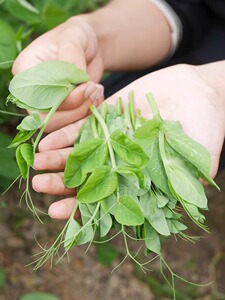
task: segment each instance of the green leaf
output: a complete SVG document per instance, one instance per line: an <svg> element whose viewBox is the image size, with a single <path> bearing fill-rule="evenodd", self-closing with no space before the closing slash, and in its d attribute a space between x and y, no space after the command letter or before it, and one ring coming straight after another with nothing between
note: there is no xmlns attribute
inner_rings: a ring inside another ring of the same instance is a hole
<svg viewBox="0 0 225 300"><path fill-rule="evenodd" d="M125 196L120 197L119 201L115 215L115 219L116 219L118 223L129 226L133 226L140 225L144 223L144 216L142 211L140 207L135 199L128 195L123 195Z"/></svg>
<svg viewBox="0 0 225 300"><path fill-rule="evenodd" d="M120 130L116 130L111 136L110 139L114 150L119 157L125 162L129 164L142 169L143 168L148 164L149 160L148 155L144 152L143 148L134 141L127 136Z"/></svg>
<svg viewBox="0 0 225 300"><path fill-rule="evenodd" d="M34 149L33 145L26 143L24 145L23 143L20 147L21 150L20 150L23 157L27 164L32 167L34 163L34 158L35 156Z"/></svg>
<svg viewBox="0 0 225 300"><path fill-rule="evenodd" d="M107 235L110 230L112 226L112 219L109 213L104 211L101 205L100 212L100 237L103 237Z"/></svg>
<svg viewBox="0 0 225 300"><path fill-rule="evenodd" d="M62 23L68 19L70 15L69 14L64 8L64 6L60 5L57 3L48 3L46 6L42 15L43 23L44 23L47 30L49 30L57 26Z"/></svg>
<svg viewBox="0 0 225 300"><path fill-rule="evenodd" d="M106 123L110 134L114 133L115 131L119 129L120 130L123 132L125 132L126 128L126 124L124 118L124 116L119 116L115 117L114 115L109 115L111 114L107 115Z"/></svg>
<svg viewBox="0 0 225 300"><path fill-rule="evenodd" d="M24 179L26 179L28 175L30 165L31 166L33 166L34 160L34 149L32 145L28 144L23 144L19 146L16 151L16 158L18 166L20 170L21 174Z"/></svg>
<svg viewBox="0 0 225 300"><path fill-rule="evenodd" d="M80 225L75 219L71 218L69 222L69 224L67 228L64 243L64 247L67 252L73 246L77 244L78 243L81 236L81 230L80 232L81 227Z"/></svg>
<svg viewBox="0 0 225 300"><path fill-rule="evenodd" d="M92 172L96 167L100 167L102 165L107 161L108 157L108 149L104 139L97 138L92 139L84 142L80 144L75 145L75 147L68 157L64 174L64 181L66 186L71 188L79 186L83 183L87 176L87 174Z"/></svg>
<svg viewBox="0 0 225 300"><path fill-rule="evenodd" d="M119 251L108 242L103 242L105 243L101 243L97 244L98 254L98 260L101 264L106 265L110 265L117 259L119 255Z"/></svg>
<svg viewBox="0 0 225 300"><path fill-rule="evenodd" d="M1 290L4 286L6 281L6 271L4 269L0 269L0 288Z"/></svg>
<svg viewBox="0 0 225 300"><path fill-rule="evenodd" d="M17 55L16 41L16 37L12 27L8 23L1 19L0 20L0 65L0 69L5 69L10 68L13 62Z"/></svg>
<svg viewBox="0 0 225 300"><path fill-rule="evenodd" d="M0 176L10 180L15 179L19 174L19 172L17 164L15 158L15 149L9 149L5 147L10 143L11 139L11 137L2 133L0 133Z"/></svg>
<svg viewBox="0 0 225 300"><path fill-rule="evenodd" d="M38 112L34 112L32 115L28 116L25 117L22 121L17 127L18 130L23 131L31 131L39 129L43 124L43 122L41 118L39 113Z"/></svg>
<svg viewBox="0 0 225 300"><path fill-rule="evenodd" d="M159 236L155 229L150 225L148 221L145 221L144 226L144 236L146 247L151 251L155 253L160 255L161 253L161 245Z"/></svg>
<svg viewBox="0 0 225 300"><path fill-rule="evenodd" d="M60 298L52 294L41 292L33 292L26 294L20 297L19 300L60 300Z"/></svg>
<svg viewBox="0 0 225 300"><path fill-rule="evenodd" d="M151 120L149 120L146 122L140 127L135 130L134 134L134 138L138 140L145 140L150 138L157 137L158 136L159 128L160 124L158 119L154 118Z"/></svg>
<svg viewBox="0 0 225 300"><path fill-rule="evenodd" d="M93 172L90 176L87 181L84 185L80 190L77 195L78 200L82 203L92 203L98 201L107 197L113 193L116 189L118 185L118 180L117 175L112 169L110 166L101 166L103 167L95 168Z"/></svg>
<svg viewBox="0 0 225 300"><path fill-rule="evenodd" d="M102 200L101 201L102 208L103 208L105 212L109 212L110 214L115 215L118 203L118 202L117 198L115 194L112 194L106 198Z"/></svg>
<svg viewBox="0 0 225 300"><path fill-rule="evenodd" d="M35 7L26 1L24 0L7 0L5 5L8 11L17 19L24 21L29 24L34 25L32 24L37 24L41 22L41 20L39 12Z"/></svg>
<svg viewBox="0 0 225 300"><path fill-rule="evenodd" d="M185 201L182 201L182 205L190 216L192 218L196 221L198 222L196 223L204 223L205 219L205 216L199 212L198 207L197 207L194 205Z"/></svg>
<svg viewBox="0 0 225 300"><path fill-rule="evenodd" d="M18 74L12 79L10 83L9 88L10 93L20 101L25 104L29 106L33 107L37 110L42 109L48 109L62 102L76 86L77 84L88 81L88 76L85 71L78 68L73 64L67 62L61 61L45 61L23 72Z"/></svg>
<svg viewBox="0 0 225 300"><path fill-rule="evenodd" d="M167 219L167 223L171 233L173 234L177 234L187 229L187 226L186 226L177 220L171 219Z"/></svg>
<svg viewBox="0 0 225 300"><path fill-rule="evenodd" d="M8 147L9 148L16 147L30 139L36 132L36 130L31 130L33 131L20 131L16 136Z"/></svg>
<svg viewBox="0 0 225 300"><path fill-rule="evenodd" d="M7 98L7 99L6 103L10 102L16 105L17 107L28 110L34 111L37 109L34 107L32 107L24 103L23 103L20 101L15 97L11 94L9 94ZM49 112L50 108L46 109L38 109L39 112Z"/></svg>
<svg viewBox="0 0 225 300"><path fill-rule="evenodd" d="M165 205L169 202L169 198L164 195L159 193L160 192L155 192L155 194L157 201L157 206L160 208L165 207Z"/></svg>
<svg viewBox="0 0 225 300"><path fill-rule="evenodd" d="M171 234L170 233L166 220L163 210L164 209L159 208L157 204L157 199L154 193L152 192L144 195L140 197L140 204L144 213L145 218L146 218L154 229L160 234L165 236L169 236Z"/></svg>
<svg viewBox="0 0 225 300"><path fill-rule="evenodd" d="M164 122L164 129L167 141L171 147L187 160L191 162L199 171L208 182L215 186L217 186L215 182L212 179L210 175L211 167L211 158L210 154L207 149L184 133L181 126L179 122Z"/></svg>
<svg viewBox="0 0 225 300"><path fill-rule="evenodd" d="M119 174L123 176L129 181L137 188L142 188L140 189L149 188L150 186L150 179L146 177L142 170L138 169L131 166L119 165L115 171Z"/></svg>
<svg viewBox="0 0 225 300"><path fill-rule="evenodd" d="M148 154L150 159L148 164L146 168L148 172L152 182L162 191L167 195L171 195L171 193L168 185L168 181L164 166L161 157L159 149L159 145L158 136L156 135L148 139L140 141L138 141L142 143L145 150Z"/></svg>
<svg viewBox="0 0 225 300"><path fill-rule="evenodd" d="M94 237L94 231L92 225L82 226L81 236L78 242L77 241L77 245L82 245L92 241Z"/></svg>
<svg viewBox="0 0 225 300"><path fill-rule="evenodd" d="M185 163L180 160L176 157L177 158L172 158L164 163L166 171L172 191L175 192L174 197L176 194L187 202L195 205L200 208L207 209L207 199L205 193L204 188L201 182L197 179L190 173L185 165Z"/></svg>
<svg viewBox="0 0 225 300"><path fill-rule="evenodd" d="M23 179L26 179L28 175L29 169L28 165L23 156L21 153L21 146L23 145L20 145L16 150L16 158L18 166L20 170L21 176L22 174Z"/></svg>

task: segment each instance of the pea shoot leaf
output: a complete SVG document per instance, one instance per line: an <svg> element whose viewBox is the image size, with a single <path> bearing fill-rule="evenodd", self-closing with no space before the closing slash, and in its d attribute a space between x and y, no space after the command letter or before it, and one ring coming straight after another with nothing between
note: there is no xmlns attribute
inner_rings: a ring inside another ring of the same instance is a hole
<svg viewBox="0 0 225 300"><path fill-rule="evenodd" d="M20 144L25 142L31 138L36 132L36 130L32 130L30 131L19 131L19 132L12 141L10 145L9 144L8 148L18 147Z"/></svg>
<svg viewBox="0 0 225 300"><path fill-rule="evenodd" d="M43 124L43 122L41 118L39 113L38 112L34 112L32 115L28 116L25 117L22 121L17 127L18 130L23 131L31 131L39 129Z"/></svg>
<svg viewBox="0 0 225 300"><path fill-rule="evenodd" d="M12 64L17 55L16 42L16 37L12 27L6 22L2 19L0 19L0 37L1 35L0 44L0 69L5 69L9 68Z"/></svg>
<svg viewBox="0 0 225 300"><path fill-rule="evenodd" d="M144 227L144 236L146 247L151 251L155 253L160 255L161 253L161 245L159 236L155 229L153 228L147 220L145 220Z"/></svg>
<svg viewBox="0 0 225 300"><path fill-rule="evenodd" d="M145 167L149 161L149 158L140 145L138 145L135 141L131 139L120 130L116 130L111 136L110 139L114 150L119 157L125 162L141 169Z"/></svg>
<svg viewBox="0 0 225 300"><path fill-rule="evenodd" d="M142 211L140 207L137 203L132 197L128 195L123 195L125 196L120 197L119 201L115 215L116 220L121 224L129 226L130 225L134 226L143 224L144 222L144 216Z"/></svg>
<svg viewBox="0 0 225 300"><path fill-rule="evenodd" d="M166 220L164 213L162 209L158 207L157 203L157 199L153 191L140 197L140 203L145 217L149 222L154 229L160 234L165 236L169 236L171 234L170 233Z"/></svg>
<svg viewBox="0 0 225 300"><path fill-rule="evenodd" d="M166 139L170 146L175 150L187 160L191 162L199 171L202 175L204 179L205 179L211 184L218 187L212 179L210 175L211 167L211 159L210 154L207 149L184 133L179 122L169 122L164 121L164 130L166 137Z"/></svg>
<svg viewBox="0 0 225 300"><path fill-rule="evenodd" d="M170 160L164 163L169 182L172 189L176 194L187 202L195 205L206 210L207 206L207 199L205 195L204 187L203 186L198 179L197 179L190 173L186 167L184 162L183 162L177 158L170 158Z"/></svg>
<svg viewBox="0 0 225 300"><path fill-rule="evenodd" d="M100 237L102 237L106 236L109 232L112 226L112 219L109 213L110 212L104 211L104 210L102 206L101 205L100 212Z"/></svg>
<svg viewBox="0 0 225 300"><path fill-rule="evenodd" d="M80 69L73 64L67 62L61 61L45 61L21 73L16 75L11 81L9 86L9 90L11 94L15 97L21 102L25 104L38 110L41 109L48 109L52 107L57 103L58 104L62 102L77 85L88 80L88 77L84 70Z"/></svg>
<svg viewBox="0 0 225 300"><path fill-rule="evenodd" d="M73 246L77 244L81 236L81 227L80 225L75 219L71 218L68 225L65 237L64 243L64 247L67 251Z"/></svg>
<svg viewBox="0 0 225 300"><path fill-rule="evenodd" d="M98 168L95 168L94 170L88 179L80 190L77 195L77 199L82 203L91 203L96 202L105 198L112 194L114 192L118 185L118 179L117 175L114 171L113 172L111 167L106 165Z"/></svg>
<svg viewBox="0 0 225 300"><path fill-rule="evenodd" d="M64 174L64 181L66 186L72 188L76 187L82 184L86 178L88 173L91 173L95 168L105 164L108 158L108 149L104 139L97 138L92 139L76 145L75 147L68 157Z"/></svg>

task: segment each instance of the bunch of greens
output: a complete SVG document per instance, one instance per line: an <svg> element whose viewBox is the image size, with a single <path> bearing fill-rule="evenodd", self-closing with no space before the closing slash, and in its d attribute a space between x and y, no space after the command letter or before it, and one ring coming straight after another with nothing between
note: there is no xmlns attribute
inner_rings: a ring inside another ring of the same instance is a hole
<svg viewBox="0 0 225 300"><path fill-rule="evenodd" d="M14 77L11 81L9 87L10 93L6 101L14 104L18 107L32 111L32 114L23 118L22 122L17 127L19 132L12 141L8 148L16 148L16 158L20 173L19 178L26 179L26 188L20 199L25 197L26 203L30 210L40 219L38 215L38 211L33 204L29 188L29 182L30 168L33 166L36 149L45 129L54 113L69 94L77 85L88 80L88 75L82 70L78 68L73 64L61 61L46 61ZM41 120L40 112L46 112L47 114L45 120Z"/></svg>
<svg viewBox="0 0 225 300"><path fill-rule="evenodd" d="M172 272L162 255L161 242L162 238L175 235L190 241L198 238L189 236L184 232L187 228L187 216L204 230L208 230L204 224L205 218L201 211L207 209L207 200L204 189L199 179L202 178L212 185L217 186L210 176L211 162L210 155L206 149L186 135L182 130L181 124L177 121L167 121L162 119L151 93L146 95L154 116L151 120L146 120L141 116L141 112L135 109L133 92L128 102L122 110L122 99L119 98L115 106L105 103L98 109L91 105L92 114L83 125L73 149L68 158L64 174L64 180L67 187L77 189L77 201L72 213L65 226L53 244L48 249L44 247L40 257L35 262L36 270L49 259L53 260L55 256L60 258L67 253L72 247L93 242L110 240L119 234L123 236L126 253L124 260L130 256L144 271L148 262L140 263L130 251L128 240L142 240L146 250L145 254L154 253L171 273L172 281L168 282L174 291L174 277L180 277ZM33 111L32 115L25 117L17 128L19 132L12 142L10 147L17 147L16 156L22 178L27 180L27 187L24 193L28 207L38 216L37 211L32 202L29 190L29 170L33 165L35 152L44 130L53 114L68 94L80 83L89 80L85 72L66 62L53 61L40 64L14 77L9 87L11 93L7 100L19 106ZM48 111L47 118L43 122L38 112ZM80 219L75 219L76 211L80 211ZM62 245L64 249L63 254L58 253ZM32 136L39 130L35 140Z"/></svg>

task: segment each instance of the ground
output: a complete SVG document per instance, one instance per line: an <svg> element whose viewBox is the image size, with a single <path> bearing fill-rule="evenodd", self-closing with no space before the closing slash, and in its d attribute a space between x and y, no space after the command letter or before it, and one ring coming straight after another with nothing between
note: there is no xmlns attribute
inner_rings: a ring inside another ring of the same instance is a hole
<svg viewBox="0 0 225 300"><path fill-rule="evenodd" d="M56 295L62 300L156 300L165 300L173 299L170 289L160 274L159 269L159 263L157 259L150 265L151 271L145 274L132 262L128 259L118 268L114 272L110 272L123 260L123 241L119 239L112 243L113 248L101 248L95 245L91 246L89 250L85 255L86 247L74 248L71 253L69 264L65 258L51 270L48 263L36 272L30 266L25 266L35 259L31 256L41 251L34 236L43 244L47 241L51 242L62 226L62 222L46 218L44 226L34 220L30 212L25 209L25 205L19 206L18 202L20 191L15 188L0 198L7 204L5 208L0 208L0 279L5 274L5 280L0 280L0 300L16 300L26 293L39 291L46 292ZM217 183L222 188L220 192L211 187L207 188L207 194L209 201L209 211L205 214L211 233L205 233L193 226L189 232L193 235L201 235L203 239L195 243L186 242L179 239L177 241L172 237L163 243L164 254L166 259L173 271L191 281L198 283L212 283L204 287L195 287L176 279L177 293L177 299L188 300L216 300L225 299L225 241L224 237L225 209L225 171L217 177ZM41 206L46 208L55 198L45 195L34 193L33 197ZM100 262L104 260L103 254L111 253L110 258L117 257L109 266ZM131 245L133 250L140 248L135 243Z"/></svg>

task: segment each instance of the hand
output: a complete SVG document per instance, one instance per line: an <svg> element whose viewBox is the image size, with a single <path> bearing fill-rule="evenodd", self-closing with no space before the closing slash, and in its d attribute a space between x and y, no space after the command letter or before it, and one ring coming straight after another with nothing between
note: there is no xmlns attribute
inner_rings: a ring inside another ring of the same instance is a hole
<svg viewBox="0 0 225 300"><path fill-rule="evenodd" d="M210 80L205 74L205 68L184 65L177 65L147 75L135 81L108 99L107 102L115 103L118 96L122 97L124 103L128 101L128 93L133 90L135 94L136 106L141 109L143 116L147 118L151 118L152 114L145 97L146 93L151 91L153 93L161 114L164 119L173 120L180 120L184 130L188 135L206 147L210 152L212 159L212 167L211 174L214 178L218 169L219 160L225 133L225 102L223 97L209 84ZM76 139L83 120L77 122L50 134L46 138L42 140L39 146L40 153L36 155L35 164L35 169L40 170L63 171L65 166L66 160L72 148L70 148ZM60 219L65 219L69 217L75 201L75 191L65 187L63 183L63 173L50 173L48 174L36 175L33 179L33 186L35 190L45 193L61 195L71 195L71 197L52 204L49 209L49 213L52 217Z"/></svg>
<svg viewBox="0 0 225 300"><path fill-rule="evenodd" d="M79 86L70 94L61 106L59 111L55 114L46 131L52 131L72 123L86 116L89 110L90 104L94 103L96 105L103 101L103 86L94 83L98 83L102 76L103 72L103 64L98 45L98 40L95 32L90 25L86 22L84 17L80 16L78 17L74 17L50 31L37 38L26 48L21 52L14 63L12 71L14 75L19 73L43 61L50 60L64 60L75 64L79 67L86 70L90 77L91 82Z"/></svg>

